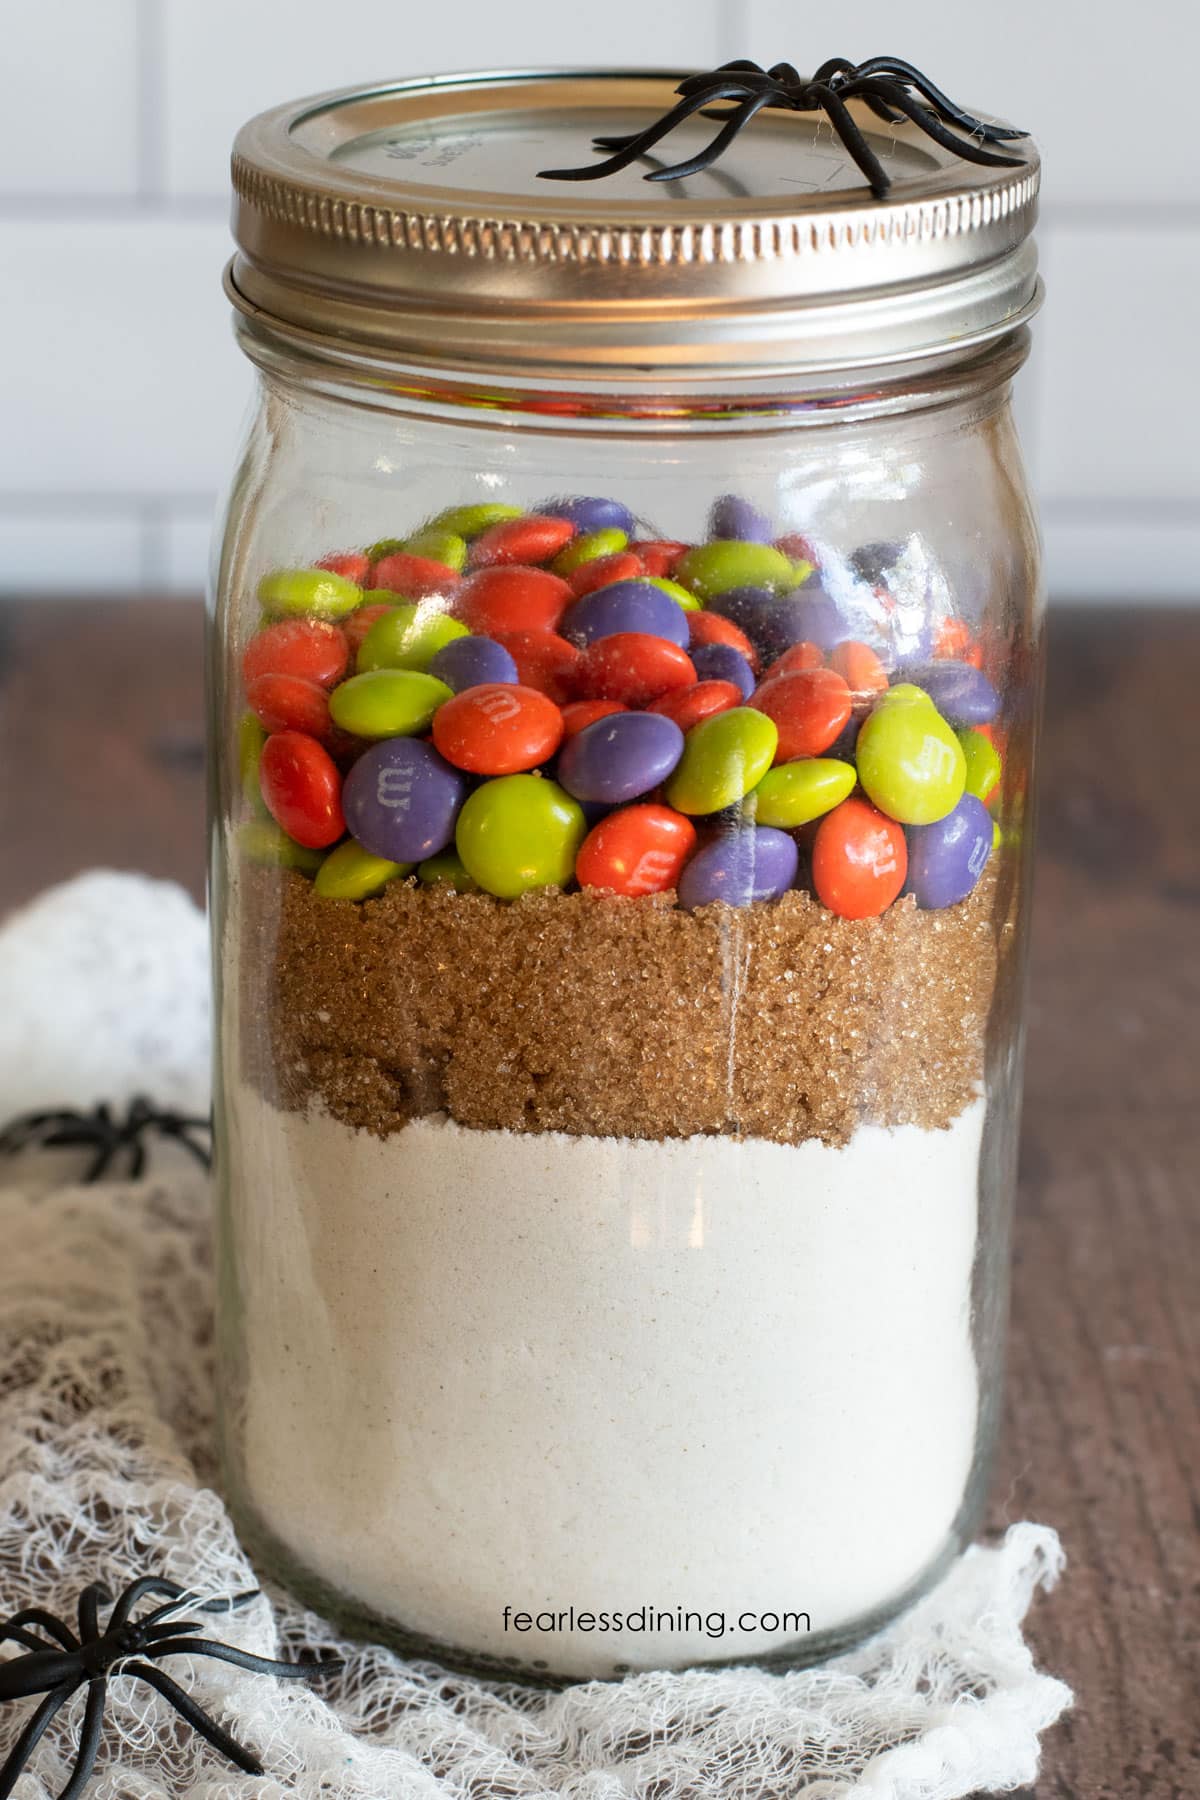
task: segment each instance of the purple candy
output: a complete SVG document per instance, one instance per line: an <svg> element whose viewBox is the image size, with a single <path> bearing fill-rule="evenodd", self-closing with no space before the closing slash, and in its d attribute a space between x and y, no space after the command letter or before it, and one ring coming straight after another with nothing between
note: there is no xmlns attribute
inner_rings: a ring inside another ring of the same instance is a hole
<svg viewBox="0 0 1200 1800"><path fill-rule="evenodd" d="M629 712L606 716L572 736L563 747L558 760L557 781L578 800L613 805L630 801L654 789L672 773L684 751L684 734L678 725L666 716L647 712Z"/></svg>
<svg viewBox="0 0 1200 1800"><path fill-rule="evenodd" d="M617 500L601 497L574 496L556 498L536 509L540 514L570 520L581 535L612 527L631 535L635 527L634 516L627 506Z"/></svg>
<svg viewBox="0 0 1200 1800"><path fill-rule="evenodd" d="M947 816L933 824L908 828L908 869L905 891L914 895L920 908L933 910L951 906L966 898L975 886L990 856L993 838L993 820L981 800L967 794Z"/></svg>
<svg viewBox="0 0 1200 1800"><path fill-rule="evenodd" d="M733 540L743 542L771 543L775 536L773 524L757 507L739 496L727 493L715 501L710 512L708 531L711 539Z"/></svg>
<svg viewBox="0 0 1200 1800"><path fill-rule="evenodd" d="M902 678L924 689L947 722L958 728L986 724L994 719L999 709L999 697L993 684L984 673L968 663L946 659L908 668Z"/></svg>
<svg viewBox="0 0 1200 1800"><path fill-rule="evenodd" d="M707 603L708 609L730 620L755 641L760 634L764 618L777 599L769 589L746 586L732 588L714 597Z"/></svg>
<svg viewBox="0 0 1200 1800"><path fill-rule="evenodd" d="M728 681L738 687L744 703L751 699L757 684L754 674L744 654L731 645L714 643L699 648L690 654L698 679Z"/></svg>
<svg viewBox="0 0 1200 1800"><path fill-rule="evenodd" d="M465 636L451 641L435 654L429 666L429 673L445 682L456 694L477 684L514 684L520 681L516 663L505 647L487 636Z"/></svg>
<svg viewBox="0 0 1200 1800"><path fill-rule="evenodd" d="M790 834L773 828L747 826L712 838L687 864L678 884L678 904L689 910L719 899L738 907L777 897L792 885L798 869L798 849Z"/></svg>
<svg viewBox="0 0 1200 1800"><path fill-rule="evenodd" d="M803 588L778 598L764 621L765 636L762 647L765 652L779 654L800 641L812 642L826 653L852 634L834 602L815 581L809 581Z"/></svg>
<svg viewBox="0 0 1200 1800"><path fill-rule="evenodd" d="M690 641L687 614L671 596L645 580L630 579L611 583L584 596L568 608L559 627L561 635L571 642L584 646L617 633L640 633L665 639L685 649Z"/></svg>
<svg viewBox="0 0 1200 1800"><path fill-rule="evenodd" d="M438 853L452 841L458 814L468 793L468 780L441 757L431 745L411 738L393 738L373 745L358 758L346 777L342 796L343 812L352 835L372 854L397 862L416 862Z"/></svg>

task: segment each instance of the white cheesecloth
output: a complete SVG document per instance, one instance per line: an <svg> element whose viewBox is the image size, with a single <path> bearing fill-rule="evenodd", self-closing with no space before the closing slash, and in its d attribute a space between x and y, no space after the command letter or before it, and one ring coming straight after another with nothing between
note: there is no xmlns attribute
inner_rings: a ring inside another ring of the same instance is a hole
<svg viewBox="0 0 1200 1800"><path fill-rule="evenodd" d="M336 1648L348 1658L343 1673L314 1685L283 1683L212 1662L172 1660L171 1672L267 1765L264 1779L233 1771L150 1690L127 1676L114 1677L93 1800L434 1800L551 1800L937 1800L1014 1789L1035 1777L1040 1735L1072 1701L1068 1687L1036 1669L1021 1626L1036 1590L1054 1585L1064 1561L1054 1530L1021 1522L996 1547L971 1549L924 1601L868 1644L819 1668L781 1675L750 1670L648 1674L551 1693L488 1684L339 1639L329 1626L274 1589L236 1617L213 1620L211 1634L265 1655ZM207 1178L177 1147L151 1143L147 1179L72 1186L81 1157L62 1151L0 1168L0 1463L0 1613L35 1602L70 1616L81 1585L100 1578L115 1590L151 1570L216 1595L256 1585L215 1485ZM31 1106L124 1104L139 1091L166 1105L203 1111L208 1101L208 970L204 918L176 886L99 871L52 890L0 928L0 1123ZM49 1800L66 1782L81 1715L81 1694L42 1742L16 1791L19 1800ZM0 1707L0 1748L7 1750L35 1701Z"/></svg>

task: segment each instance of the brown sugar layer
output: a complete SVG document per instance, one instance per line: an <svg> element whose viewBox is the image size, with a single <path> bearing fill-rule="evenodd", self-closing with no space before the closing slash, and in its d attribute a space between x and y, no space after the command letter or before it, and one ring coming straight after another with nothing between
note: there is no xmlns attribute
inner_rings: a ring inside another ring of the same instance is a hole
<svg viewBox="0 0 1200 1800"><path fill-rule="evenodd" d="M906 898L875 919L836 918L803 891L740 910L717 904L688 913L668 895L636 900L591 892L530 894L514 902L398 883L365 903L324 899L299 874L244 867L241 876L241 1032L246 1075L272 1103L297 1111L317 1102L345 1123L386 1136L420 1115L444 1111L465 1126L659 1139L705 1132L844 1145L858 1123L946 1127L979 1092L984 1027L996 980L1003 908L990 870L968 900L945 911L921 911Z"/></svg>

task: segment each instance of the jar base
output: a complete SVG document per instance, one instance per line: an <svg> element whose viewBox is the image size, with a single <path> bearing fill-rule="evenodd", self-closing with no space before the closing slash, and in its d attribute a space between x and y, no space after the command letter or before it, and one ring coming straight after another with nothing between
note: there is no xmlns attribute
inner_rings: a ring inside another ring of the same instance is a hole
<svg viewBox="0 0 1200 1800"><path fill-rule="evenodd" d="M544 1661L469 1650L413 1630L338 1592L303 1563L262 1520L244 1497L225 1495L242 1545L259 1574L281 1585L296 1599L329 1621L345 1638L383 1646L408 1659L430 1661L451 1672L492 1681L559 1690L590 1681L616 1681L647 1671L617 1662L584 1675L557 1672ZM942 1546L911 1583L877 1607L831 1629L810 1634L771 1650L743 1657L722 1657L657 1665L675 1672L754 1667L783 1672L808 1668L851 1650L878 1633L928 1594L975 1537L981 1519L987 1486L986 1460L976 1470L965 1500Z"/></svg>

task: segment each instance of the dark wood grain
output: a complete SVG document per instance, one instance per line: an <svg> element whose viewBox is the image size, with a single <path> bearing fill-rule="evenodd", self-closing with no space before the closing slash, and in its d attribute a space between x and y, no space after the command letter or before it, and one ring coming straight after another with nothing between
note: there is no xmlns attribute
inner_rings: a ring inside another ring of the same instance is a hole
<svg viewBox="0 0 1200 1800"><path fill-rule="evenodd" d="M1029 1055L1005 1435L994 1490L991 1527L1025 1516L1055 1524L1069 1553L1068 1575L1056 1593L1036 1605L1030 1632L1041 1661L1076 1687L1077 1708L1047 1739L1042 1774L1024 1800L1200 1800L1200 802L1198 795L1200 613L1069 609L1053 615L1033 950ZM5 908L72 872L100 863L178 877L199 897L204 874L200 607L182 602L37 602L0 609L0 907Z"/></svg>

